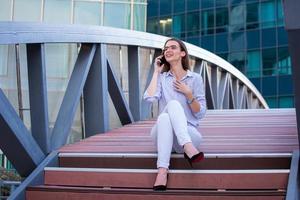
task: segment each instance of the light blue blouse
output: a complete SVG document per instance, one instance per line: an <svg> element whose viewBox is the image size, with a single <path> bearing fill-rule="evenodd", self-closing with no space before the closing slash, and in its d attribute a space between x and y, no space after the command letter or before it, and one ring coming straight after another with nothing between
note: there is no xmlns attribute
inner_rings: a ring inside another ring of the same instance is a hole
<svg viewBox="0 0 300 200"><path fill-rule="evenodd" d="M175 90L173 84L175 80L174 75L170 71L159 74L156 92L152 97L146 91L144 94L144 100L151 102L158 100L159 102L159 111L162 112L162 111L170 100L177 100L181 104L183 108L187 118L188 124L192 125L196 127L199 125L199 120L204 117L207 108L206 105L205 92L203 86L203 81L201 75L188 70L186 75L180 80L189 86L192 91L195 98L200 104L201 108L199 112L195 113L191 110L186 98L183 94Z"/></svg>

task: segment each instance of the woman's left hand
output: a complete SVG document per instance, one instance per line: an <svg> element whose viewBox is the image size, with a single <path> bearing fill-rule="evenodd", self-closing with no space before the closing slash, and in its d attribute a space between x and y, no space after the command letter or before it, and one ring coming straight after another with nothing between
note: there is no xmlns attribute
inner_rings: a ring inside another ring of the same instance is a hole
<svg viewBox="0 0 300 200"><path fill-rule="evenodd" d="M185 96L189 96L192 95L192 90L184 83L177 80L176 79L173 83L174 89L179 92L183 93Z"/></svg>

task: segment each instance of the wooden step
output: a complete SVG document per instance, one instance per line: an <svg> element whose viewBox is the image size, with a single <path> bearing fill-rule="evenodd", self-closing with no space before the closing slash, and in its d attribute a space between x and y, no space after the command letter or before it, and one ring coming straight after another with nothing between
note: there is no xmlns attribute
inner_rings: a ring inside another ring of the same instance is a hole
<svg viewBox="0 0 300 200"><path fill-rule="evenodd" d="M69 199L75 200L79 199L90 200L113 200L111 199L121 200L183 200L181 199L188 200L284 200L285 196L285 191L277 190L208 190L169 190L162 192L156 192L151 189L136 189L110 188L88 187L79 187L57 186L39 186L35 187L30 187L26 192L26 200L54 200L71 200Z"/></svg>
<svg viewBox="0 0 300 200"><path fill-rule="evenodd" d="M288 180L289 170L169 170L168 187L170 189L191 189L238 190L269 189L267 190L285 190L287 185ZM121 188L152 188L156 176L157 170L151 169L120 169L98 168L54 168L50 167L45 169L45 185L68 186L100 187Z"/></svg>
<svg viewBox="0 0 300 200"><path fill-rule="evenodd" d="M59 153L59 167L70 167L93 168L129 168L152 169L156 168L157 153ZM291 153L285 153L277 154L273 153L265 154L261 153L251 154L213 154L205 154L205 159L198 163L194 164L194 169L290 169ZM190 167L187 161L184 159L182 154L172 154L170 168L173 169L189 169Z"/></svg>

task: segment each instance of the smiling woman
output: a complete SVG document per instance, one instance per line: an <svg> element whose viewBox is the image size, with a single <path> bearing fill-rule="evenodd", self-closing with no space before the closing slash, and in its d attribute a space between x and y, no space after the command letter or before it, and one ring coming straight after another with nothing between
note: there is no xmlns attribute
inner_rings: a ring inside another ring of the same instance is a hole
<svg viewBox="0 0 300 200"><path fill-rule="evenodd" d="M167 186L167 177L171 153L173 149L178 153L183 153L190 165L203 159L205 155L200 150L200 144L202 140L202 136L197 129L200 119L205 116L206 108L206 102L202 79L200 75L189 70L189 56L186 47L183 42L174 38L166 40L163 50L163 54L159 56L155 59L155 68L152 79L144 95L144 99L151 102L159 100L160 113L156 123L151 131L151 135L157 146L158 156L157 163L158 173L153 188L155 190L166 190ZM165 57L166 62L161 65L161 57Z"/></svg>

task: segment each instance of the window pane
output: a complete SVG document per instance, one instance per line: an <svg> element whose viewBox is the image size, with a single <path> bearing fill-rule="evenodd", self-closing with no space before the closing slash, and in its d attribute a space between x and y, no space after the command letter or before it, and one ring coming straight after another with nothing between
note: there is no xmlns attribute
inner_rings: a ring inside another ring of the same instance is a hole
<svg viewBox="0 0 300 200"><path fill-rule="evenodd" d="M262 47L269 47L276 46L276 30L275 28L271 28L269 29L262 29Z"/></svg>
<svg viewBox="0 0 300 200"><path fill-rule="evenodd" d="M278 73L282 75L283 74L289 74L293 73L291 71L291 58L287 47L282 47L284 48L278 48L278 65L277 63L278 69Z"/></svg>
<svg viewBox="0 0 300 200"><path fill-rule="evenodd" d="M287 34L286 30L282 27L279 27L277 30L278 43L279 47L281 45L287 45L288 43Z"/></svg>
<svg viewBox="0 0 300 200"><path fill-rule="evenodd" d="M228 34L217 34L216 37L216 52L227 52L228 50Z"/></svg>
<svg viewBox="0 0 300 200"><path fill-rule="evenodd" d="M198 10L200 6L200 4L199 0L187 0L187 10Z"/></svg>
<svg viewBox="0 0 300 200"><path fill-rule="evenodd" d="M101 23L101 3L97 2L79 2L75 1L74 6L74 23L77 24L81 24L100 25ZM113 7L112 10L114 9Z"/></svg>
<svg viewBox="0 0 300 200"><path fill-rule="evenodd" d="M25 0L27 1L21 0L15 0L14 5L14 21L41 21L41 0Z"/></svg>
<svg viewBox="0 0 300 200"><path fill-rule="evenodd" d="M223 6L227 7L228 5L228 0L215 0L216 6L217 7L223 7Z"/></svg>
<svg viewBox="0 0 300 200"><path fill-rule="evenodd" d="M146 27L145 23L146 19L146 5L136 4L134 6L134 14L133 12L134 16L133 18L134 22L134 30L141 31L146 31Z"/></svg>
<svg viewBox="0 0 300 200"><path fill-rule="evenodd" d="M214 1L212 0L201 0L201 7L204 8L210 8L214 7Z"/></svg>
<svg viewBox="0 0 300 200"><path fill-rule="evenodd" d="M148 0L147 11L147 17L150 18L148 17L158 16L158 6L159 8L158 4L158 1L156 0Z"/></svg>
<svg viewBox="0 0 300 200"><path fill-rule="evenodd" d="M260 16L259 14L262 28L267 28L274 27L275 25L276 18L275 15L275 2L273 1L269 1L271 2L263 2L261 3Z"/></svg>
<svg viewBox="0 0 300 200"><path fill-rule="evenodd" d="M189 37L189 39L188 37L186 41L189 43L199 46L199 37Z"/></svg>
<svg viewBox="0 0 300 200"><path fill-rule="evenodd" d="M244 30L245 24L245 6L246 5L242 4L240 5L239 5L231 7L231 11L229 16L230 24L230 29L228 29L232 32L238 31L240 30Z"/></svg>
<svg viewBox="0 0 300 200"><path fill-rule="evenodd" d="M199 12L191 12L193 13L188 13L187 16L187 23L188 31L190 32L194 32L195 34L199 33L196 31L199 31Z"/></svg>
<svg viewBox="0 0 300 200"><path fill-rule="evenodd" d="M284 16L283 9L282 0L277 0L277 25L279 26L283 26L284 24Z"/></svg>
<svg viewBox="0 0 300 200"><path fill-rule="evenodd" d="M201 47L209 51L214 52L214 37L212 36L204 36L202 37L201 38Z"/></svg>
<svg viewBox="0 0 300 200"><path fill-rule="evenodd" d="M168 16L171 12L171 7L172 9L171 5L172 5L170 1L168 0L160 0L160 15L164 15L168 14Z"/></svg>
<svg viewBox="0 0 300 200"><path fill-rule="evenodd" d="M173 0L173 11L176 13L180 12L184 12L185 10L185 0ZM169 0L167 1L170 3L171 3Z"/></svg>
<svg viewBox="0 0 300 200"><path fill-rule="evenodd" d="M126 4L110 3L105 3L104 6L104 26L110 26L120 28L130 29L130 4ZM111 13L113 10L114 14L112 15Z"/></svg>
<svg viewBox="0 0 300 200"><path fill-rule="evenodd" d="M253 29L258 28L258 4L256 3L252 4L247 4L247 29Z"/></svg>
<svg viewBox="0 0 300 200"><path fill-rule="evenodd" d="M173 33L180 33L185 31L185 20L184 15L175 15L173 18L173 22L172 27Z"/></svg>
<svg viewBox="0 0 300 200"><path fill-rule="evenodd" d="M69 72L74 63L74 59L76 58L77 50L76 46L75 45L61 44L46 44L45 47L45 57L46 69L47 77L54 78L68 78Z"/></svg>
<svg viewBox="0 0 300 200"><path fill-rule="evenodd" d="M277 101L276 97L265 97L265 99L270 108L277 108L278 106L277 105Z"/></svg>
<svg viewBox="0 0 300 200"><path fill-rule="evenodd" d="M231 53L229 56L229 61L231 64L242 72L244 72L245 61L245 57L244 53L240 52L236 52L238 53Z"/></svg>
<svg viewBox="0 0 300 200"><path fill-rule="evenodd" d="M67 0L45 0L44 11L44 22L51 23L71 23L71 1Z"/></svg>
<svg viewBox="0 0 300 200"><path fill-rule="evenodd" d="M275 75L276 73L276 49L272 48L273 49L263 49L262 51L262 55L263 75Z"/></svg>
<svg viewBox="0 0 300 200"><path fill-rule="evenodd" d="M169 17L165 17L167 18L161 18L159 22L160 26L160 34L165 35L170 35L171 33L172 19Z"/></svg>
<svg viewBox="0 0 300 200"><path fill-rule="evenodd" d="M245 33L243 32L239 32L237 33L232 33L231 36L231 41L230 43L231 47L231 51L236 51L245 49Z"/></svg>
<svg viewBox="0 0 300 200"><path fill-rule="evenodd" d="M248 31L247 34L247 48L250 49L255 48L259 48L260 46L260 35L259 31Z"/></svg>
<svg viewBox="0 0 300 200"><path fill-rule="evenodd" d="M216 24L217 28L219 26L228 26L228 9L226 8L219 8L221 9L216 9Z"/></svg>
<svg viewBox="0 0 300 200"><path fill-rule="evenodd" d="M8 45L0 45L0 76L7 76L8 60L9 55L8 54Z"/></svg>
<svg viewBox="0 0 300 200"><path fill-rule="evenodd" d="M207 29L211 28L215 26L214 21L214 10L203 10L201 14L201 25L202 29Z"/></svg>
<svg viewBox="0 0 300 200"><path fill-rule="evenodd" d="M293 108L294 106L294 99L291 95L290 97L279 97L279 107L282 108Z"/></svg>
<svg viewBox="0 0 300 200"><path fill-rule="evenodd" d="M260 77L261 56L260 51L251 51L247 53L247 59L246 66L247 76L251 78L256 77Z"/></svg>
<svg viewBox="0 0 300 200"><path fill-rule="evenodd" d="M11 21L11 10L12 0L1 0L0 3L1 7L0 5L0 21Z"/></svg>
<svg viewBox="0 0 300 200"><path fill-rule="evenodd" d="M159 27L159 23L157 18L153 18L155 19L148 19L147 22L147 32L154 33L156 33L157 35Z"/></svg>

